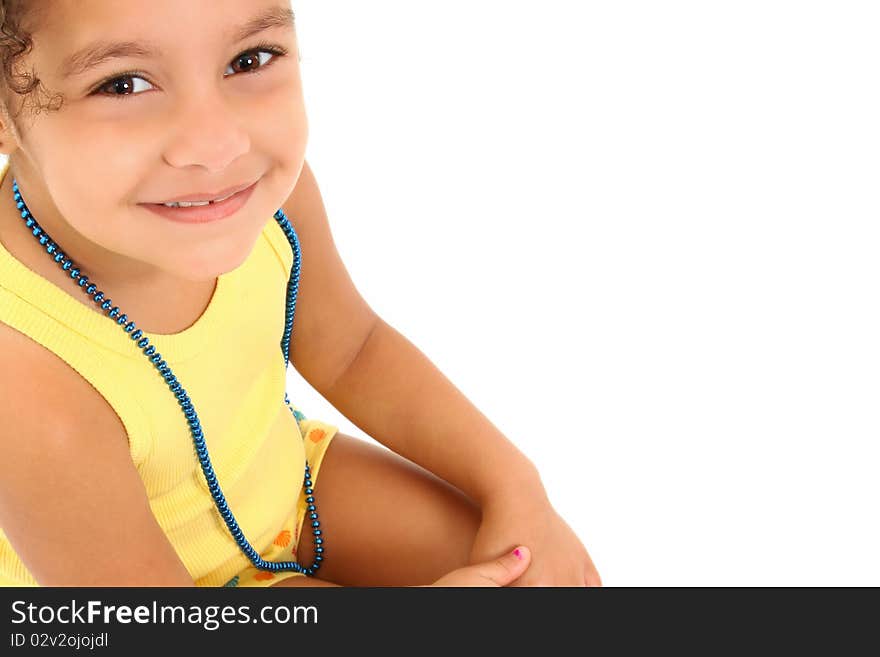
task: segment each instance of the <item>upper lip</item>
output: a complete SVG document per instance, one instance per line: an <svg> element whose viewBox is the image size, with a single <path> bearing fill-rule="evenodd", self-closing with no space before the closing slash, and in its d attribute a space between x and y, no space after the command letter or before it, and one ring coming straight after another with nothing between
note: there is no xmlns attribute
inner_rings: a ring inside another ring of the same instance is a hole
<svg viewBox="0 0 880 657"><path fill-rule="evenodd" d="M224 189L217 192L204 192L187 194L171 198L155 203L159 204L177 202L188 202L209 201L219 199L241 191L251 186L254 182L248 182Z"/></svg>

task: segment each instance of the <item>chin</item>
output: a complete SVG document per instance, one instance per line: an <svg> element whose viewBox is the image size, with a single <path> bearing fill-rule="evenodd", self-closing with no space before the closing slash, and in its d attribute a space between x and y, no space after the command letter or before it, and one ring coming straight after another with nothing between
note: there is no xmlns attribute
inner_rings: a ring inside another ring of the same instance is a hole
<svg viewBox="0 0 880 657"><path fill-rule="evenodd" d="M227 238L219 248L210 252L194 253L199 250L197 245L187 253L181 255L181 259L186 259L189 268L185 271L178 272L180 277L193 282L203 282L212 281L219 276L234 271L243 265L251 254L261 231L258 229L252 240L245 239L231 235Z"/></svg>

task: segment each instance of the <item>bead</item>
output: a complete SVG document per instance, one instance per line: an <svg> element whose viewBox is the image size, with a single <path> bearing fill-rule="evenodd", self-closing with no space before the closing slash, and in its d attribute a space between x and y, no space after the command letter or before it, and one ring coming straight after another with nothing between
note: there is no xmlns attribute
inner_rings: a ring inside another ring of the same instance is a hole
<svg viewBox="0 0 880 657"><path fill-rule="evenodd" d="M66 271L78 286L82 289L104 310L109 310L108 316L124 329L143 351L144 355L154 364L181 406L192 436L194 450L202 468L202 472L218 512L240 549L255 567L272 572L292 570L310 577L318 570L325 556L322 534L314 501L310 465L305 463L304 489L312 523L316 556L312 566L306 567L295 561L270 562L263 559L246 539L228 506L209 458L200 421L186 390L156 348L137 326L105 295L57 244L50 237L29 211L20 192L17 180L12 179L13 200L26 227L46 250L47 254ZM285 320L280 344L285 368L290 364L289 349L299 285L299 276L302 258L298 235L281 207L273 215L291 245L293 260L287 284L287 296L285 300ZM284 400L298 424L307 417L291 407L285 390ZM227 582L226 586L237 586L237 576Z"/></svg>

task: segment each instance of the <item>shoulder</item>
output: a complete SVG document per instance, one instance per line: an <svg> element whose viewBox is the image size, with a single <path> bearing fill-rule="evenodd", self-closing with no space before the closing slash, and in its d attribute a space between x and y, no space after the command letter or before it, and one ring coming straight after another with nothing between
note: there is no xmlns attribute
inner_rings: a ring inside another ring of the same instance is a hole
<svg viewBox="0 0 880 657"><path fill-rule="evenodd" d="M342 260L331 231L330 224L318 184L311 167L304 161L299 179L293 191L282 207L296 232L301 251L301 272L290 351L290 361L306 381L322 394L327 391L351 362L376 324L377 315L360 293ZM292 263L292 251L289 243L279 226L278 233L286 243L288 262Z"/></svg>
<svg viewBox="0 0 880 657"><path fill-rule="evenodd" d="M18 330L0 321L0 388L0 431L7 433L14 427L25 429L36 423L45 428L51 428L54 435L61 436L74 423L84 422L121 432L123 444L127 444L125 429L115 412L100 393L64 360L45 347Z"/></svg>

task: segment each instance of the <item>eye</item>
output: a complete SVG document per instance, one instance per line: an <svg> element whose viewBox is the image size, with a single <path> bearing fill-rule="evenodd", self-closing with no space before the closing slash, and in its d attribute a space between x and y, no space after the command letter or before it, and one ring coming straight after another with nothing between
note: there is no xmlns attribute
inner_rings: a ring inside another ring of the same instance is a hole
<svg viewBox="0 0 880 657"><path fill-rule="evenodd" d="M132 92L144 90L141 85L134 84L133 80L142 80L150 84L141 71L130 71L113 76L103 81L87 95L94 96L121 99L138 94ZM268 61L287 55L287 50L279 46L262 44L257 47L238 54L232 61L227 71L249 73L259 73L266 68L266 58L261 55L268 54L272 56ZM234 64L243 64L238 68L243 70L236 70Z"/></svg>
<svg viewBox="0 0 880 657"><path fill-rule="evenodd" d="M278 57L284 56L287 52L286 49L266 44L263 44L253 49L241 53L232 60L232 64L244 61L259 63L259 67L254 69L246 70L243 72L250 73L254 73L259 72L265 68L264 61L262 58L252 56L255 54L266 53L272 55L271 61ZM230 64L229 68L233 68Z"/></svg>

